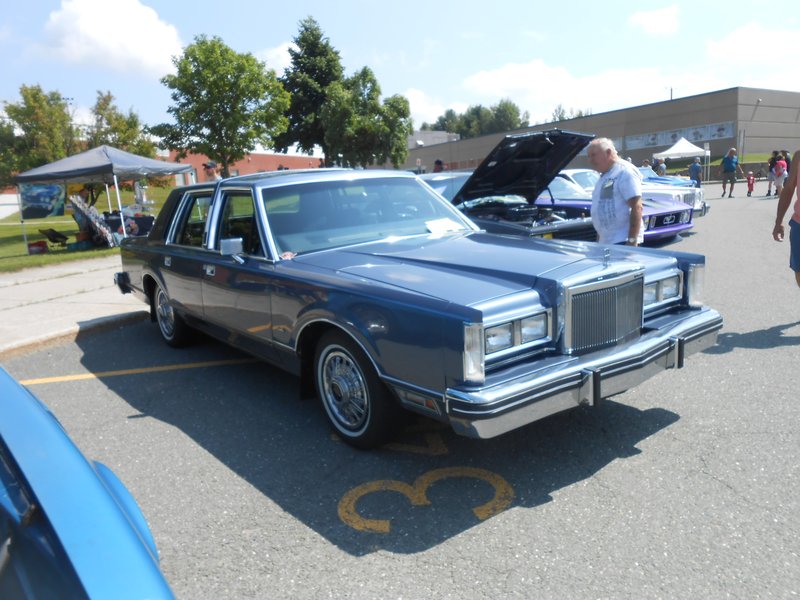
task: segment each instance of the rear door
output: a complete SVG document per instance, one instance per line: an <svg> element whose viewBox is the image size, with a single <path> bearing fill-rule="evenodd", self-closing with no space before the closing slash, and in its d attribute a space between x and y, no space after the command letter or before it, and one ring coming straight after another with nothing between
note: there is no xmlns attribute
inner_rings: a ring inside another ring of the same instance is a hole
<svg viewBox="0 0 800 600"><path fill-rule="evenodd" d="M203 307L201 286L204 273L204 264L211 252L205 248L206 232L206 223L213 195L213 188L187 191L179 206L176 219L168 234L169 252L162 256L160 268L167 293L175 309L182 313L202 317Z"/></svg>

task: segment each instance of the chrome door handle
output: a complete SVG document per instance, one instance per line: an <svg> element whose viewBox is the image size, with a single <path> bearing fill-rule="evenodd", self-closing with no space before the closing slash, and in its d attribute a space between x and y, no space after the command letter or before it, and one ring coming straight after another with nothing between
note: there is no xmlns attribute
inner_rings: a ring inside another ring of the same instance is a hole
<svg viewBox="0 0 800 600"><path fill-rule="evenodd" d="M203 267L206 275L212 277L215 275L215 266L213 265L204 265Z"/></svg>

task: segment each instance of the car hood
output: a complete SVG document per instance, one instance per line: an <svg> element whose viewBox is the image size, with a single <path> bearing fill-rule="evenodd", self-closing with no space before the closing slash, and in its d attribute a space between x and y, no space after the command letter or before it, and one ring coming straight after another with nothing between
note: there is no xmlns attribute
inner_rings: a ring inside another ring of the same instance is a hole
<svg viewBox="0 0 800 600"><path fill-rule="evenodd" d="M468 306L524 290L550 288L557 282L565 279L601 276L615 270L627 271L660 263L665 266L676 262L670 255L655 256L629 250L622 246L608 246L594 243L563 240L544 240L471 232L438 237L429 235L422 243L418 237L368 244L296 257L292 262L349 275L353 277Z"/></svg>
<svg viewBox="0 0 800 600"><path fill-rule="evenodd" d="M530 132L505 136L487 156L453 198L453 203L457 205L465 201L488 196L511 195L519 195L531 200L539 195L556 175L593 139L594 135L558 130Z"/></svg>
<svg viewBox="0 0 800 600"><path fill-rule="evenodd" d="M665 198L652 198L644 197L642 201L642 208L643 216L648 216L661 214L665 213L689 210L691 207L683 202L675 201ZM591 198L587 196L585 199L558 199L552 200L548 198L540 198L536 200L536 205L542 207L552 207L556 209L560 207L567 207L585 210L589 215L592 205Z"/></svg>
<svg viewBox="0 0 800 600"><path fill-rule="evenodd" d="M665 185L672 187L694 187L693 181L679 177L667 176L657 176L655 177L647 177L643 179L643 182L651 184Z"/></svg>

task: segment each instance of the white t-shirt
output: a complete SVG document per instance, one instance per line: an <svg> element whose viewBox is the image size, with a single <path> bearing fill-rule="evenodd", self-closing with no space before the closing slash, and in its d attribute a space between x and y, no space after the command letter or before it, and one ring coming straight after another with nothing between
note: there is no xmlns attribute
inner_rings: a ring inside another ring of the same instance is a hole
<svg viewBox="0 0 800 600"><path fill-rule="evenodd" d="M593 190L591 214L593 224L598 234L599 242L608 244L625 243L628 238L630 219L630 207L627 200L642 195L641 186L642 176L636 167L624 160L617 160L610 170L601 175ZM643 240L643 224L639 231L637 242L641 244Z"/></svg>

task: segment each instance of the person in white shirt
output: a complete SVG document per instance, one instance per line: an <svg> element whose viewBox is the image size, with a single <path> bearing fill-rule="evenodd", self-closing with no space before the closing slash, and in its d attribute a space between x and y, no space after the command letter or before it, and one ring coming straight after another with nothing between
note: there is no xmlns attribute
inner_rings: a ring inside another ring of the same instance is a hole
<svg viewBox="0 0 800 600"><path fill-rule="evenodd" d="M588 158L590 166L601 174L593 190L591 214L593 224L598 234L598 242L608 244L624 244L635 246L643 243L641 174L635 166L619 157L612 141L607 138L597 138L588 145Z"/></svg>

